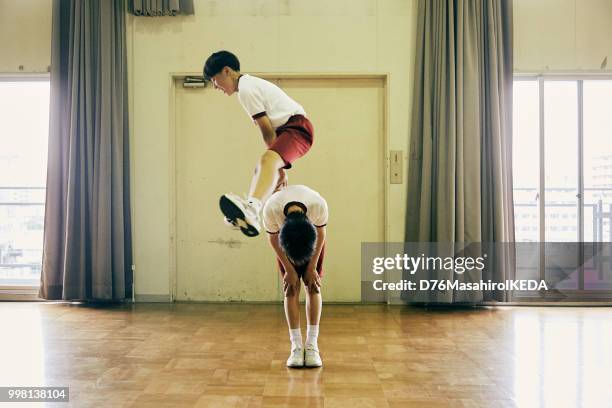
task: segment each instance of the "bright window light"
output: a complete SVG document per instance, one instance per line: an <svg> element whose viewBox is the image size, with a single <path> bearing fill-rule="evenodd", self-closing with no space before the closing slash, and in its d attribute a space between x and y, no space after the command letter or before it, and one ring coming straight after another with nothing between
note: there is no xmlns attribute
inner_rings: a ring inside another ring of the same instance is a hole
<svg viewBox="0 0 612 408"><path fill-rule="evenodd" d="M33 285L39 284L41 270L47 157L49 110L49 79L0 79L0 286Z"/></svg>

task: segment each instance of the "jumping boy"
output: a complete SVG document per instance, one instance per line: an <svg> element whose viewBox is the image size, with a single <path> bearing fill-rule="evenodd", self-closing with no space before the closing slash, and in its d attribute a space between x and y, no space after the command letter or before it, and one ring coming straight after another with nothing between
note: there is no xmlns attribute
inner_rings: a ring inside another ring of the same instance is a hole
<svg viewBox="0 0 612 408"><path fill-rule="evenodd" d="M224 194L220 200L220 206L227 222L240 228L246 236L257 236L260 231L260 212L264 203L280 184L284 183L284 169L291 168L293 162L307 153L313 142L313 127L302 106L292 99L277 86L266 80L240 72L240 63L235 55L227 51L219 51L212 54L206 61L204 67L204 76L214 84L215 89L221 89L227 96L237 93L239 102L258 126L268 149L261 156L251 183L247 199L231 193Z"/></svg>
<svg viewBox="0 0 612 408"><path fill-rule="evenodd" d="M290 367L321 367L322 363L317 342L322 305L321 282L328 216L327 203L320 194L306 186L300 185L292 185L274 193L266 202L263 212L264 225L268 234L269 242L274 250L284 285L284 305L291 343L291 352L286 364ZM305 345L302 342L299 308L300 278L304 283L306 294L307 335Z"/></svg>

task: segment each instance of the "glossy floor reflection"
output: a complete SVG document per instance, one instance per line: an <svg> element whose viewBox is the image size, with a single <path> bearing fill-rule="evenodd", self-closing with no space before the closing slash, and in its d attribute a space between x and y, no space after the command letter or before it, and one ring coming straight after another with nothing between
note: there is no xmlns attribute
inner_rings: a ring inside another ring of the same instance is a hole
<svg viewBox="0 0 612 408"><path fill-rule="evenodd" d="M325 305L319 343L325 366L320 369L287 369L284 364L289 348L282 305L208 304L142 304L122 306L0 302L0 321L3 325L0 341L0 386L70 386L71 404L47 404L46 406L103 407L383 407L612 407L612 348L612 308L534 308L530 307L434 309L408 307Z"/></svg>

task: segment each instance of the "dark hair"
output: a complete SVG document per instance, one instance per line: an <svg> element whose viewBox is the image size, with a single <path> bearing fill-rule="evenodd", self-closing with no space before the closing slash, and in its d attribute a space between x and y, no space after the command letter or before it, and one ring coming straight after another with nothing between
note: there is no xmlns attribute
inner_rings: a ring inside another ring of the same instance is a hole
<svg viewBox="0 0 612 408"><path fill-rule="evenodd" d="M236 71L240 71L240 63L237 57L232 53L228 51L223 50L214 53L207 59L204 65L203 73L205 78L208 79L222 71L222 69L226 66Z"/></svg>
<svg viewBox="0 0 612 408"><path fill-rule="evenodd" d="M303 212L295 211L287 214L285 221L281 229L279 238L281 247L285 252L290 260L296 265L302 265L308 262L311 258L314 252L314 246L317 234L316 229Z"/></svg>

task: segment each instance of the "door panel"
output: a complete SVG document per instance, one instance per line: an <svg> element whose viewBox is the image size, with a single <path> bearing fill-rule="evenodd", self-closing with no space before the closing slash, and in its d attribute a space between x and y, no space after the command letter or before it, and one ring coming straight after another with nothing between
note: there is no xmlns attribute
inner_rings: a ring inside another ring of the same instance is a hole
<svg viewBox="0 0 612 408"><path fill-rule="evenodd" d="M233 300L282 300L280 281L273 254L265 236L248 239L238 232L225 229L218 206L218 196L229 191L242 194L247 192L255 164L265 147L258 129L245 113L234 96L228 97L212 89L185 89L177 80L175 105L176 109L176 243L177 299L182 300L228 301ZM304 107L315 128L314 146L306 156L298 160L288 174L290 184L305 184L320 192L328 202L330 213L323 294L325 301L355 301L360 299L360 245L362 241L382 241L384 237L384 191L383 117L384 90L381 79L279 79L273 80Z"/></svg>

